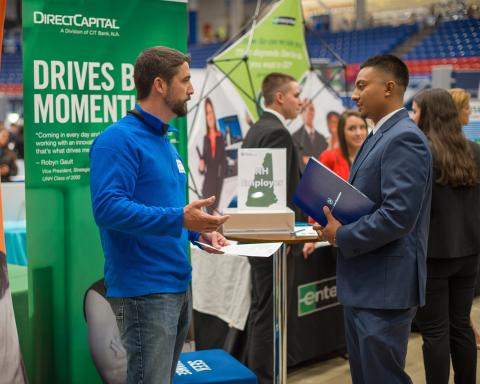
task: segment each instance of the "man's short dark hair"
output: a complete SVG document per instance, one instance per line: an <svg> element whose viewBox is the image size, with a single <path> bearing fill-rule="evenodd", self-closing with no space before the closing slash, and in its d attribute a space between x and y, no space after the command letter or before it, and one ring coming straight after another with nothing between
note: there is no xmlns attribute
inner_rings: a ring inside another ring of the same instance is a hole
<svg viewBox="0 0 480 384"><path fill-rule="evenodd" d="M138 56L135 64L134 73L134 80L137 93L137 99L141 100L147 97L150 93L153 82L156 77L159 77L169 84L178 71L178 67L185 62L190 63L190 57L174 49L161 46L158 46L146 49Z"/></svg>
<svg viewBox="0 0 480 384"><path fill-rule="evenodd" d="M284 92L288 91L289 83L297 80L292 76L287 74L281 73L271 73L265 77L262 83L262 94L266 106L271 105L274 101L276 92Z"/></svg>
<svg viewBox="0 0 480 384"><path fill-rule="evenodd" d="M361 64L360 69L367 67L373 67L392 75L395 79L398 85L402 86L406 89L409 83L409 73L408 69L406 65L402 60L395 56L388 54L383 55L379 55L371 57Z"/></svg>
<svg viewBox="0 0 480 384"><path fill-rule="evenodd" d="M340 118L340 114L338 112L334 111L331 111L327 113L326 117L327 121L331 118L335 116L335 117Z"/></svg>

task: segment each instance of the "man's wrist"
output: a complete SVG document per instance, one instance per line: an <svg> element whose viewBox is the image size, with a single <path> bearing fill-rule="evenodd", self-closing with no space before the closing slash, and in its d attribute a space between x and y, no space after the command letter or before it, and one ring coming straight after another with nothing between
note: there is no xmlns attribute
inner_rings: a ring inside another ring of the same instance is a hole
<svg viewBox="0 0 480 384"><path fill-rule="evenodd" d="M209 244L211 243L211 236L210 236L206 233L200 233L200 235L199 240L200 238L202 242Z"/></svg>

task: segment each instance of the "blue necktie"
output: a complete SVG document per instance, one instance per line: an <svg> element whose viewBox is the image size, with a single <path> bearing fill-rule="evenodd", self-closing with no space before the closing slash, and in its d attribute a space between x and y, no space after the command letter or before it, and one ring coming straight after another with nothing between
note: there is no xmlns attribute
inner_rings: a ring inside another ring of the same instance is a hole
<svg viewBox="0 0 480 384"><path fill-rule="evenodd" d="M373 130L371 131L370 132L367 136L366 140L364 141L367 142L373 135Z"/></svg>

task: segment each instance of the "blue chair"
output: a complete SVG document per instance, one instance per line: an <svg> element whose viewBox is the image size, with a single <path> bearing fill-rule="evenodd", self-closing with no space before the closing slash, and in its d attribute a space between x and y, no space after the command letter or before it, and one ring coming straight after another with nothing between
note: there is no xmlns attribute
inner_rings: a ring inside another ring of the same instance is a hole
<svg viewBox="0 0 480 384"><path fill-rule="evenodd" d="M223 350L218 349L216 350L206 350L194 352L182 353L177 367L176 374L173 381L174 384L200 384L204 383L227 384L257 384L256 376L247 368Z"/></svg>

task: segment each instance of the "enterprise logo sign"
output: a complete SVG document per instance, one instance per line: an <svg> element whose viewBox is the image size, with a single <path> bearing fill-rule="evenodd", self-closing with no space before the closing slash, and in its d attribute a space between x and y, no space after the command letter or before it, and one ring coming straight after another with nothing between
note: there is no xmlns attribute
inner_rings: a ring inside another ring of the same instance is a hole
<svg viewBox="0 0 480 384"><path fill-rule="evenodd" d="M336 276L313 282L298 286L298 317L304 316L319 311L339 305L341 304L337 302L336 281Z"/></svg>
<svg viewBox="0 0 480 384"><path fill-rule="evenodd" d="M120 29L117 23L117 19L113 19L92 17L87 17L81 14L71 15L52 14L44 13L40 11L35 11L33 14L33 18L34 24L52 25L63 26L86 27L90 28L111 29L116 30Z"/></svg>

